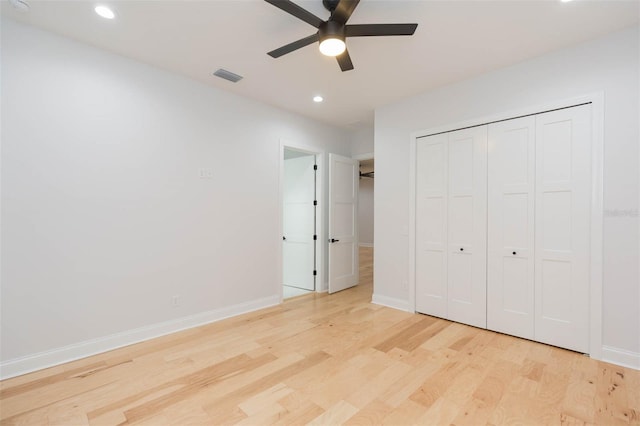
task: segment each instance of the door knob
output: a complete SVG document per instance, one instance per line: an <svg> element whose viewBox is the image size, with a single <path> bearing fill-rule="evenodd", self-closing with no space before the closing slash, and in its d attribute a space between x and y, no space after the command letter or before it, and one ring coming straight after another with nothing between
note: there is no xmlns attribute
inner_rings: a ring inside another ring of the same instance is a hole
<svg viewBox="0 0 640 426"><path fill-rule="evenodd" d="M339 242L339 240L337 239L332 239L334 238L330 239L331 244L332 243Z"/></svg>
<svg viewBox="0 0 640 426"><path fill-rule="evenodd" d="M518 254L514 251L514 252L511 253L514 255Z"/></svg>
<svg viewBox="0 0 640 426"><path fill-rule="evenodd" d="M282 240L285 241L286 239L285 235L284 237L283 235Z"/></svg>
<svg viewBox="0 0 640 426"><path fill-rule="evenodd" d="M464 251L464 248L460 248L460 251Z"/></svg>

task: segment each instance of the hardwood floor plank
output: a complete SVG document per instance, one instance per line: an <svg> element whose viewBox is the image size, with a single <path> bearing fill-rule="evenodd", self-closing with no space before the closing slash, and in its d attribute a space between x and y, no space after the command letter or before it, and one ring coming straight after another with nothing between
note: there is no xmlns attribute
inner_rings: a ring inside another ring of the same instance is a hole
<svg viewBox="0 0 640 426"><path fill-rule="evenodd" d="M571 369L568 386L562 404L562 413L565 418L564 422L568 424L572 421L576 421L591 424L595 421L595 405L596 389L595 378L597 375L597 365L585 357L575 359Z"/></svg>
<svg viewBox="0 0 640 426"><path fill-rule="evenodd" d="M287 411L274 423L280 425L284 425L305 424L322 414L325 410L310 401L302 392L298 391L291 393L278 401L278 404L282 406Z"/></svg>
<svg viewBox="0 0 640 426"><path fill-rule="evenodd" d="M383 420L394 408L379 400L374 400L362 408L345 422L343 424L350 426L354 426L375 425L382 424Z"/></svg>
<svg viewBox="0 0 640 426"><path fill-rule="evenodd" d="M249 416L253 416L261 412L265 406L273 405L277 405L279 400L294 392L294 390L281 383L279 383L262 392L252 396L237 405Z"/></svg>
<svg viewBox="0 0 640 426"><path fill-rule="evenodd" d="M595 396L595 419L596 423L604 424L607 423L613 425L619 424L624 425L629 424L631 415L628 403L625 369L622 367L601 363L596 381L598 389Z"/></svg>
<svg viewBox="0 0 640 426"><path fill-rule="evenodd" d="M358 412L357 408L342 400L332 406L322 414L307 424L313 426L319 426L341 424Z"/></svg>
<svg viewBox="0 0 640 426"><path fill-rule="evenodd" d="M366 382L355 391L347 396L346 400L353 405L362 409L368 405L374 400L378 398L396 381L399 376L403 376L409 373L413 369L409 365L399 362L394 362L384 370L380 370L378 374L372 379Z"/></svg>
<svg viewBox="0 0 640 426"><path fill-rule="evenodd" d="M417 420L423 415L425 410L423 406L410 400L405 400L405 401L388 414L383 420L381 424L391 426L404 425L417 424Z"/></svg>
<svg viewBox="0 0 640 426"><path fill-rule="evenodd" d="M507 387L503 397L498 404L489 419L488 423L492 425L517 425L521 424L534 425L543 424L537 414L536 409L531 402L535 400L538 391L539 383L521 376L516 376Z"/></svg>
<svg viewBox="0 0 640 426"><path fill-rule="evenodd" d="M96 417L109 411L122 409L127 419L132 422L154 414L184 399L206 387L230 375L249 370L274 360L274 356L267 355L257 359L253 359L245 355L240 355L223 362L193 373L189 375L168 383L164 383L157 387L146 390L141 393L116 401L108 406L89 412L89 418ZM149 400L150 395L154 398ZM167 389L168 392L161 392ZM163 394L158 395L159 391ZM131 407L126 409L123 407Z"/></svg>

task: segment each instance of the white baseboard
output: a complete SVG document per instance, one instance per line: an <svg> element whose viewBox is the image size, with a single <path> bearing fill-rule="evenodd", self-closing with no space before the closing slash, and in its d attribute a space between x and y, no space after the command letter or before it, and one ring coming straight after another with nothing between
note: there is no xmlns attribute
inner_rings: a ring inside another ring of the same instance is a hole
<svg viewBox="0 0 640 426"><path fill-rule="evenodd" d="M385 296L373 294L372 299L372 303L408 312L413 312L409 308L409 303L405 300L393 298Z"/></svg>
<svg viewBox="0 0 640 426"><path fill-rule="evenodd" d="M636 370L640 370L640 353L638 353L622 349L606 346L602 346L602 356L601 360L607 362Z"/></svg>
<svg viewBox="0 0 640 426"><path fill-rule="evenodd" d="M359 243L359 247L372 248L374 247L373 243Z"/></svg>
<svg viewBox="0 0 640 426"><path fill-rule="evenodd" d="M172 320L126 331L99 338L94 339L10 360L0 363L0 379L6 379L101 353L162 336L250 312L280 304L280 295L268 297Z"/></svg>

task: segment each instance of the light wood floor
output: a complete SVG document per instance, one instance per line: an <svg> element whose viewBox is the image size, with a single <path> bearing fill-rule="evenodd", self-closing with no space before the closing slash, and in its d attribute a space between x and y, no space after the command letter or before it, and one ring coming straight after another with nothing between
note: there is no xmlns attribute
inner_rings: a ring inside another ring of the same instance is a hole
<svg viewBox="0 0 640 426"><path fill-rule="evenodd" d="M362 250L361 286L333 295L309 295L291 299L278 306L5 381L0 384L0 416L2 424L66 425L98 424L199 425L237 424L254 425L283 424L391 424L483 425L488 424L640 424L640 372L599 362L572 352L423 315L414 315L370 304L372 288L372 249Z"/></svg>

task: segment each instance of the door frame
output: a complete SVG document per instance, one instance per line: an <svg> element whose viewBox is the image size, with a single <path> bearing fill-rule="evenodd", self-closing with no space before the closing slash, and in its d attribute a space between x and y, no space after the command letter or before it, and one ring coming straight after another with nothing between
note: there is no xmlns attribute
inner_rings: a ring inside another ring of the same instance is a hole
<svg viewBox="0 0 640 426"><path fill-rule="evenodd" d="M602 332L603 288L603 225L604 209L603 192L604 134L604 92L596 92L571 98L557 100L487 116L412 132L410 136L409 157L409 257L408 265L409 289L408 311L415 312L416 300L415 290L416 244L415 232L416 228L416 150L418 138L491 123L578 105L587 103L591 104L592 145L591 150L591 187L590 254L589 354L592 359L603 360Z"/></svg>
<svg viewBox="0 0 640 426"><path fill-rule="evenodd" d="M321 292L326 291L325 279L325 253L327 249L327 245L324 236L325 200L324 199L324 161L325 153L323 149L313 146L301 144L284 139L280 139L279 148L279 183L278 206L278 249L277 253L278 263L277 293L281 304L283 300L283 244L282 237L283 233L284 195L284 153L285 149L296 151L315 156L317 168L316 175L316 199L317 201L315 222L317 239L316 243L315 258L316 269L315 292Z"/></svg>

